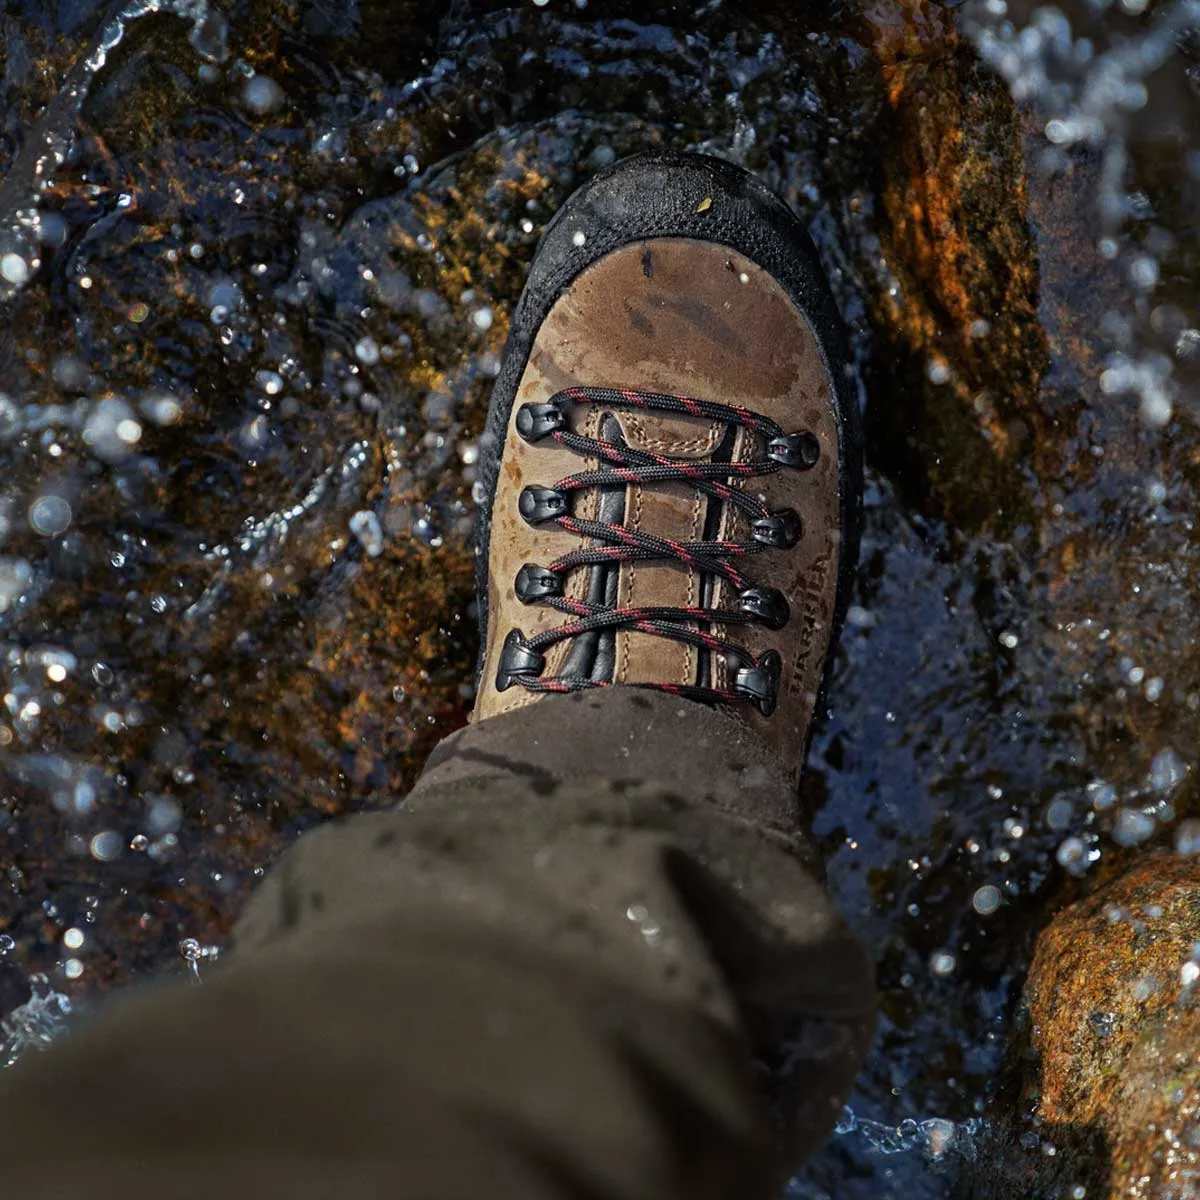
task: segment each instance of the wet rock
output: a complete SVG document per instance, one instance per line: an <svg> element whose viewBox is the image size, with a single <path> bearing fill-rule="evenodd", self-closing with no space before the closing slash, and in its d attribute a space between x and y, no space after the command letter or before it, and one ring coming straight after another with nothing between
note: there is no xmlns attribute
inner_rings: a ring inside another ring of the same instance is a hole
<svg viewBox="0 0 1200 1200"><path fill-rule="evenodd" d="M2 606L4 716L0 718L0 848L13 873L0 913L30 969L61 970L61 929L85 918L91 927L83 975L64 982L76 995L175 960L180 939L219 940L266 862L297 832L325 815L392 802L410 785L432 743L466 718L474 648L472 524L478 437L513 305L541 226L589 170L665 139L664 107L679 101L696 126L668 130L676 142L735 123L725 98L759 69L734 44L764 53L767 71L792 70L777 41L718 25L705 36L732 47L711 73L688 35L592 22L564 26L574 51L548 62L526 52L562 25L531 9L493 11L447 31L437 59L422 56L441 17L434 6L351 5L318 31L320 6L257 0L232 21L226 64L200 63L181 20L134 20L86 95L87 129L46 193L45 212L71 231L20 295L0 346L6 371L0 495L10 582ZM7 111L28 127L81 56L91 29L58 39L30 22L38 70ZM60 680L23 654L25 643L69 648L77 665ZM288 103L244 106L246 80L273 79ZM70 523L41 503L48 479L70 482ZM147 817L162 800L182 814L178 829L156 833ZM761 88L763 113L792 103ZM385 36L368 36L387 11Z"/></svg>
<svg viewBox="0 0 1200 1200"><path fill-rule="evenodd" d="M912 481L927 510L961 526L1005 530L1030 517L1034 499L1027 472L1030 461L1055 453L1039 403L1039 384L1048 366L1048 350L1038 314L1040 280L1037 249L1029 223L1021 117L1003 84L981 67L972 48L957 37L950 14L924 0L909 0L895 9L874 10L869 16L888 103L881 118L882 174L878 233L889 279L871 295L881 336L880 366L891 382L891 400L872 410L879 451Z"/></svg>
<svg viewBox="0 0 1200 1200"><path fill-rule="evenodd" d="M1015 1108L1001 1112L1000 1152L984 1156L990 1165L1005 1164L1001 1177L977 1184L979 1197L1085 1197L1089 1200L1191 1200L1200 1195L1200 909L1200 866L1192 859L1157 857L1145 860L1093 896L1061 912L1040 936L1025 988L1007 1101Z"/></svg>

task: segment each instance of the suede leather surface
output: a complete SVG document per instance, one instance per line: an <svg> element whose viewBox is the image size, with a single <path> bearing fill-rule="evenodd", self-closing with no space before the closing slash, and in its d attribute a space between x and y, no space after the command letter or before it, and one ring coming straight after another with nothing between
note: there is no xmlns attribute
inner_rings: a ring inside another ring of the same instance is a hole
<svg viewBox="0 0 1200 1200"><path fill-rule="evenodd" d="M547 441L530 447L515 433L515 409L573 385L659 390L755 408L791 432L807 428L822 442L822 459L812 473L788 471L747 484L773 508L794 507L805 519L806 535L793 551L770 551L740 563L755 583L779 587L792 600L793 618L780 634L756 627L714 631L756 653L777 648L784 658L780 708L772 718L747 715L792 774L798 774L828 652L845 608L857 545L861 466L860 435L836 310L807 234L785 205L739 168L697 155L669 153L631 159L599 176L568 201L546 233L517 313L485 433L480 606L487 622L476 719L523 706L539 698L519 687L497 693L493 674L499 645L514 626L530 635L565 620L559 612L516 602L511 584L524 561L545 564L581 543L558 531L524 525L515 500L525 484L552 486L559 478L594 467ZM644 634L619 634L613 681L726 684L728 669L719 655L699 681L696 650ZM699 541L707 512L705 497L685 485L629 488L624 524L660 536ZM616 413L627 442L678 458L709 459L725 431L717 424L672 416ZM701 580L681 565L665 563L622 567L618 598L620 605L700 604ZM727 510L720 537L748 538L746 518ZM756 438L739 433L732 452L737 460L762 456ZM585 407L575 414L585 432L595 433L602 415ZM546 674L560 671L569 645L549 654ZM576 571L568 594L582 595L587 573ZM732 600L718 589L717 604Z"/></svg>

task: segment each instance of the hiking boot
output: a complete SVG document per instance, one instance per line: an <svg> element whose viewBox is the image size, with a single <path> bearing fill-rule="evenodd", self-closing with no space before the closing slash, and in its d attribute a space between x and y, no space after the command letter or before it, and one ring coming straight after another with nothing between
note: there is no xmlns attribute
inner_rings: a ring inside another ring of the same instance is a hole
<svg viewBox="0 0 1200 1200"><path fill-rule="evenodd" d="M737 711L766 740L792 779L799 775L822 682L849 595L857 549L861 486L861 443L857 406L836 307L808 234L786 205L741 168L698 154L658 152L627 160L598 175L567 202L546 230L517 311L483 440L478 584L483 640L475 721L536 703L548 694L611 686L650 688Z"/></svg>

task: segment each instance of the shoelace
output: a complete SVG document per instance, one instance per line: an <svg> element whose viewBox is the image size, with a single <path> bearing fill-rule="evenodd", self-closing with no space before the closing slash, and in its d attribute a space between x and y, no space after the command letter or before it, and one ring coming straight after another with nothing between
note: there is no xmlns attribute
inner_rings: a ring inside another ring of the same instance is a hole
<svg viewBox="0 0 1200 1200"><path fill-rule="evenodd" d="M761 625L781 630L790 618L788 601L778 589L756 586L735 562L770 549L790 549L803 534L799 516L790 509L773 512L764 503L728 482L769 476L786 469L810 470L819 459L819 442L810 432L788 434L771 419L747 409L679 396L622 389L575 387L560 392L544 403L522 405L515 422L519 435L531 445L548 438L581 457L609 465L563 478L552 487L526 486L518 499L521 516L531 525L551 524L574 536L597 543L569 553L546 566L524 564L515 583L516 596L524 603L546 605L576 619L528 638L515 628L505 641L497 677L499 691L516 684L531 691L563 693L610 685L581 675L544 676L546 652L559 643L591 633L626 629L683 643L724 657L734 669L728 689L651 682L640 686L706 702L730 705L751 702L768 715L775 707L781 668L779 653L769 650L757 660L747 649L707 631L713 626ZM711 498L741 510L749 517L752 540L682 542L571 514L571 495L589 489L685 482ZM572 432L566 413L570 404L603 406L606 410L642 410L701 418L750 431L765 441L765 457L747 462L688 462ZM565 576L575 568L673 560L727 582L737 594L737 607L623 607L597 604L565 596Z"/></svg>

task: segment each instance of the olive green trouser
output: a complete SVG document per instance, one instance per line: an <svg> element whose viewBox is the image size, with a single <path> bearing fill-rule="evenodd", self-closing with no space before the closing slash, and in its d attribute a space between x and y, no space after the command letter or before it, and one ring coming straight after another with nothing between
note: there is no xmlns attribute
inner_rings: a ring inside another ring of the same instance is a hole
<svg viewBox="0 0 1200 1200"><path fill-rule="evenodd" d="M5 1196L137 1200L383 1197L490 1200L749 1200L776 1195L787 1171L826 1136L871 1035L873 1002L871 970L832 908L797 837L793 798L762 750L735 719L668 696L622 689L546 700L447 738L401 810L356 816L305 835L264 881L238 924L233 954L199 986L161 985L123 996L45 1055L29 1056L0 1079L0 1176Z"/></svg>

